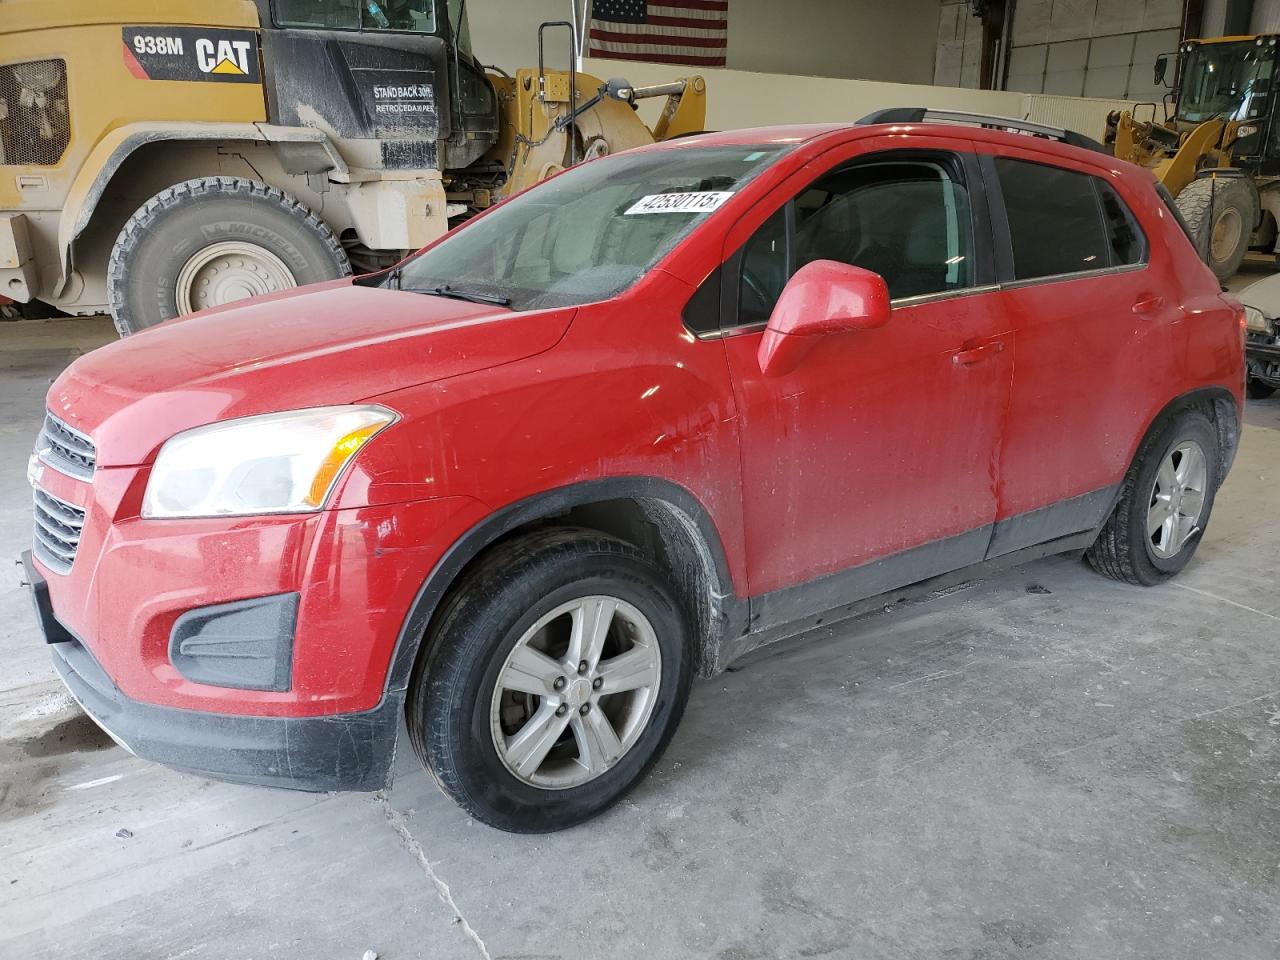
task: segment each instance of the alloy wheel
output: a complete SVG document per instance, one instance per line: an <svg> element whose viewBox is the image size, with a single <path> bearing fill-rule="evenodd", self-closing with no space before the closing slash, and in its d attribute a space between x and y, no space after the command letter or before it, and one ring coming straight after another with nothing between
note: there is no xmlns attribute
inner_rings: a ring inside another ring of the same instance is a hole
<svg viewBox="0 0 1280 960"><path fill-rule="evenodd" d="M1203 449L1196 441L1187 440L1177 444L1166 454L1159 467L1150 497L1147 519L1147 532L1154 555L1162 560L1175 557L1199 527L1204 506L1208 476L1207 462Z"/></svg>
<svg viewBox="0 0 1280 960"><path fill-rule="evenodd" d="M523 634L500 669L491 700L490 723L493 744L505 767L521 781L543 789L567 789L592 781L616 765L642 735L655 706L661 678L661 654L657 637L649 619L630 603L612 596L588 596L562 604L544 615Z"/></svg>

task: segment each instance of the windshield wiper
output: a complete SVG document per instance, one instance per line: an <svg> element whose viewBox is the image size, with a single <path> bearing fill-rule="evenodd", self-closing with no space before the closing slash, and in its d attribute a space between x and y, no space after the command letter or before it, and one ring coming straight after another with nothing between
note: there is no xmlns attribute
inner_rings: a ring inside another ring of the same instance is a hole
<svg viewBox="0 0 1280 960"><path fill-rule="evenodd" d="M468 301L473 303L490 304L501 306L509 306L511 302L510 298L506 297L456 289L447 284L442 284L432 287L418 287L404 288L399 285L399 277L396 276L397 289Z"/></svg>

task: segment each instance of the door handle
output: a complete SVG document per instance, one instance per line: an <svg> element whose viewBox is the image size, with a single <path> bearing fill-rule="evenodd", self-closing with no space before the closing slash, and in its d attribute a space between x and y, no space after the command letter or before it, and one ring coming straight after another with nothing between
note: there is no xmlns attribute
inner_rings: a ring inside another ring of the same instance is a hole
<svg viewBox="0 0 1280 960"><path fill-rule="evenodd" d="M1161 307L1164 303L1164 297L1160 295L1152 295L1144 297L1133 304L1132 308L1132 312L1137 315L1145 315L1153 313Z"/></svg>
<svg viewBox="0 0 1280 960"><path fill-rule="evenodd" d="M952 355L953 364L964 366L968 366L978 363L987 358L999 354L1004 349L1004 342L996 340L961 350Z"/></svg>

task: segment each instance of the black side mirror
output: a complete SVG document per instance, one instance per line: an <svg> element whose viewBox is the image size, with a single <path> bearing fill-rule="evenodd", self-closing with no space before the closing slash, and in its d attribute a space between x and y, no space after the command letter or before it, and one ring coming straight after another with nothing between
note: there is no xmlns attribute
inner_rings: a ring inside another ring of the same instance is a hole
<svg viewBox="0 0 1280 960"><path fill-rule="evenodd" d="M1161 54L1156 59L1154 65L1154 84L1168 86L1166 79L1168 64L1168 54Z"/></svg>

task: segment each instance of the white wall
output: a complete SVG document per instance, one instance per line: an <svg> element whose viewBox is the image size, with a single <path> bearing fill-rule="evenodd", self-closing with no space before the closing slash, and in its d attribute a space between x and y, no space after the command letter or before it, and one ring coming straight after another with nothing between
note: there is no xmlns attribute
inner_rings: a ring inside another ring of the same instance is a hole
<svg viewBox="0 0 1280 960"><path fill-rule="evenodd" d="M508 71L537 65L537 34L539 25L547 21L570 20L570 0L467 0L467 18L470 24L473 47L478 58L487 65L496 65ZM547 33L547 66L565 69L568 65L568 31L558 29Z"/></svg>
<svg viewBox="0 0 1280 960"><path fill-rule="evenodd" d="M1228 0L1204 0L1202 11L1201 25L1198 35L1202 37L1212 37L1222 35L1224 28Z"/></svg>
<svg viewBox="0 0 1280 960"><path fill-rule="evenodd" d="M933 84L977 88L980 83L983 30L981 20L973 14L970 0L943 0L941 7Z"/></svg>
<svg viewBox="0 0 1280 960"><path fill-rule="evenodd" d="M859 78L912 83L928 83L932 80L940 2L934 0L730 0L727 68L746 71L843 78Z"/></svg>
<svg viewBox="0 0 1280 960"><path fill-rule="evenodd" d="M877 109L892 106L923 106L1025 118L1067 127L1100 139L1107 111L1130 106L1112 99L1083 99L927 85L933 74L940 0L897 0L890 2L807 0L731 0L729 68L695 70L685 67L588 58L583 69L603 79L622 75L638 86L663 82L698 71L708 79L708 129L726 129L784 123L852 122ZM536 64L536 30L543 20L568 18L570 0L467 0L475 47L482 60L508 68ZM821 71L839 68L916 76L917 84L827 78ZM903 51L926 49L917 62L886 66L884 59L908 60ZM641 114L652 124L661 100L644 103ZM835 23L844 27L830 27L821 41L813 39L814 30ZM769 68L746 69L736 65L753 59ZM548 61L563 66L560 49ZM914 8L925 22L905 17ZM967 7L966 3L946 3L946 7ZM824 20L823 8L835 12Z"/></svg>
<svg viewBox="0 0 1280 960"><path fill-rule="evenodd" d="M1255 0L1250 27L1251 31L1255 33L1269 33L1280 32L1280 0Z"/></svg>
<svg viewBox="0 0 1280 960"><path fill-rule="evenodd" d="M961 88L764 74L727 69L701 71L707 82L707 129L719 130L791 123L854 122L875 110L895 106L920 106L1031 120L1066 127L1100 140L1108 111L1132 108L1130 103L1105 99L1070 98ZM692 71L666 66L588 58L584 66L588 72L599 77L624 76L637 86L667 82ZM641 116L651 125L663 100L656 98L643 105Z"/></svg>
<svg viewBox="0 0 1280 960"><path fill-rule="evenodd" d="M1269 33L1280 32L1280 0L1255 0L1251 16L1250 31L1254 33ZM1227 0L1205 0L1202 16L1202 24L1198 35L1203 38L1211 38L1222 35L1225 31Z"/></svg>
<svg viewBox="0 0 1280 960"><path fill-rule="evenodd" d="M940 0L730 0L727 64L730 69L803 75L929 83L933 74ZM508 70L537 64L537 27L542 21L570 19L570 0L466 0L475 51L482 61ZM565 31L548 34L548 64L564 67Z"/></svg>
<svg viewBox="0 0 1280 960"><path fill-rule="evenodd" d="M1117 97L1135 100L1157 100L1165 91L1154 84L1153 64L1157 54L1177 49L1184 0L1020 0L1014 8L1007 89L1066 96Z"/></svg>

